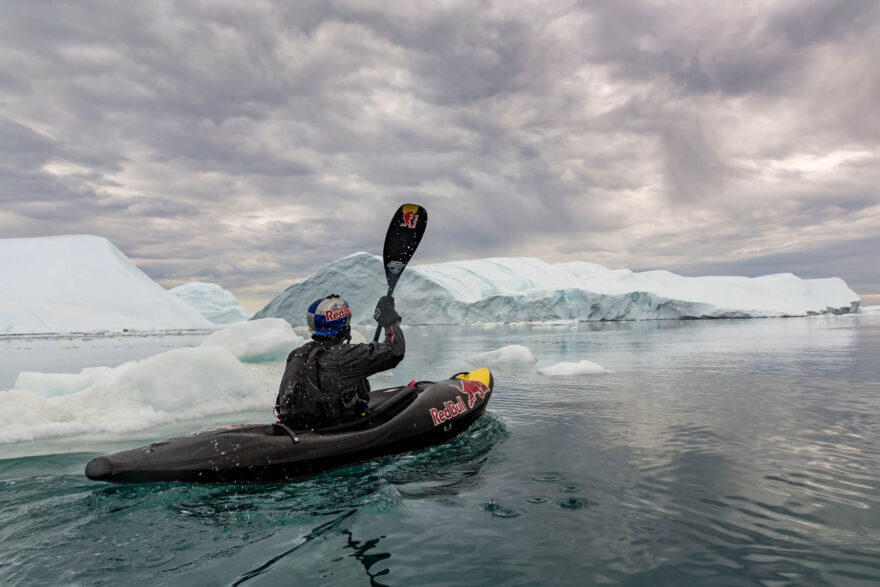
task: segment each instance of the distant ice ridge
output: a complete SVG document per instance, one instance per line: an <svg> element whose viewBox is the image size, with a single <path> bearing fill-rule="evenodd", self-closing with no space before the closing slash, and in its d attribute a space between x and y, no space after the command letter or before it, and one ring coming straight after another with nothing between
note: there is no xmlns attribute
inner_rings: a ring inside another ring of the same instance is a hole
<svg viewBox="0 0 880 587"><path fill-rule="evenodd" d="M191 282L169 289L170 292L186 302L200 312L205 318L217 324L228 324L246 320L252 317L254 313L242 307L232 293L213 283L199 282Z"/></svg>
<svg viewBox="0 0 880 587"><path fill-rule="evenodd" d="M87 368L76 374L49 374L24 372L19 375L12 390L0 392L0 443L11 443L49 437L141 430L171 422L181 422L216 415L252 410L264 410L266 422L273 419L272 407L285 364L282 359L303 341L285 320L270 319L232 325L228 329L208 336L200 347L171 350L140 361L131 361L113 368L101 367Z"/></svg>
<svg viewBox="0 0 880 587"><path fill-rule="evenodd" d="M407 268L395 292L398 310L407 324L470 324L482 322L515 322L569 320L580 321L797 316L858 311L861 298L839 278L801 279L789 273L752 278L742 277L686 277L660 270L635 273L627 269L611 269L585 262L551 264L534 258L492 258L478 260L420 265ZM254 318L281 317L296 325L305 324L305 310L313 300L331 293L341 294L352 305L354 321L368 323L378 298L386 292L382 258L362 252L336 260L306 279L290 286L256 314Z"/></svg>
<svg viewBox="0 0 880 587"><path fill-rule="evenodd" d="M102 331L188 329L210 329L216 327L196 310L157 284L139 269L109 241L101 237L81 235L0 240L0 334L51 333Z"/></svg>

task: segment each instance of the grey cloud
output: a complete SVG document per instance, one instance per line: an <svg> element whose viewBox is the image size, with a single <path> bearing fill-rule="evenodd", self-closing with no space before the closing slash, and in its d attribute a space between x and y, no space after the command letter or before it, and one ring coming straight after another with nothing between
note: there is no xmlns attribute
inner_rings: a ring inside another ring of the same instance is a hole
<svg viewBox="0 0 880 587"><path fill-rule="evenodd" d="M759 259L775 248L820 237L831 248L865 259L845 242L864 242L878 198L880 120L874 112L880 91L875 59L880 22L877 6L869 2L799 2L751 8L694 4L671 9L646 2L448 3L420 2L391 7L381 2L307 1L217 5L194 2L4 4L0 5L0 130L0 198L5 204L4 237L87 231L105 235L165 284L205 277L247 294L267 291L354 250L378 252L390 212L402 201L416 200L428 207L432 223L416 261L536 253L550 260L580 258L625 267L660 261L669 268L693 266L703 248L720 251L712 260L721 264L738 250L754 248ZM839 151L875 153L824 165L821 172L809 160ZM854 261L850 278L880 292L880 279ZM852 222L853 234L839 230Z"/></svg>
<svg viewBox="0 0 880 587"><path fill-rule="evenodd" d="M818 43L832 42L846 37L861 36L877 26L877 19L880 15L880 5L870 0L841 0L833 1L811 0L792 5L789 9L770 19L768 28L771 33L783 35L792 46L800 47Z"/></svg>

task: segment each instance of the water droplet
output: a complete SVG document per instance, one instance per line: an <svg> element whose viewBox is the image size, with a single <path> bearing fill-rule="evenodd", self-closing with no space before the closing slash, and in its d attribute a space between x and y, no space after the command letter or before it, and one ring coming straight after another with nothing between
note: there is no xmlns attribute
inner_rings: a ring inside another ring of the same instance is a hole
<svg viewBox="0 0 880 587"><path fill-rule="evenodd" d="M558 507L567 510L577 510L590 508L598 505L598 502L584 498L568 498L570 499L563 500L557 503Z"/></svg>

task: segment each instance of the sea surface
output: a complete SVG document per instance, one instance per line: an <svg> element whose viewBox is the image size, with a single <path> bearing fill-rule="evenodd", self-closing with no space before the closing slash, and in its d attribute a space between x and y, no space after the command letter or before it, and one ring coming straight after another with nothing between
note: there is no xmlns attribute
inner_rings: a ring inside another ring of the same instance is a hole
<svg viewBox="0 0 880 587"><path fill-rule="evenodd" d="M0 584L253 585L873 585L880 584L880 317L853 317L408 328L406 360L385 380L389 386L415 379L439 379L468 368L467 357L509 344L527 345L542 366L586 359L606 367L608 373L568 377L542 377L530 363L494 367L496 386L486 415L465 433L445 445L336 470L301 482L243 486L171 484L115 485L88 481L82 474L86 461L97 455L205 427L217 420L177 422L156 430L91 439L47 439L0 446ZM173 348L198 344L199 335L94 339L0 339L0 389L10 389L17 371L74 372L86 366L113 365ZM272 420L267 413L228 414L221 423ZM268 407L276 389L266 389Z"/></svg>

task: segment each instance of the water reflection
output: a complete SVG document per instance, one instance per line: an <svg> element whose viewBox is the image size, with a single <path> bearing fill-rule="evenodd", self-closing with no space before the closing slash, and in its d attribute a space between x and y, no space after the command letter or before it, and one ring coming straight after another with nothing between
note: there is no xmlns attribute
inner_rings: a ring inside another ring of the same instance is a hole
<svg viewBox="0 0 880 587"><path fill-rule="evenodd" d="M361 516L393 512L403 500L418 500L441 497L453 499L482 485L482 472L494 447L508 436L503 422L491 416L483 417L465 433L440 446L409 454L389 457L325 473L300 482L257 485L191 485L174 483L135 485L108 485L79 482L70 494L56 503L51 500L43 514L47 520L74 497L74 509L79 517L91 520L88 534L94 538L85 544L60 544L54 551L63 558L73 549L81 549L84 564L78 577L109 576L119 573L137 577L139 570L181 576L210 567L224 574L237 569L235 585L281 572L292 564L301 565L303 549L321 551L320 560L333 560L340 548L354 552L349 558L358 561L374 585L391 570L376 567L391 556L390 550L378 551L379 538L360 538L354 524ZM332 566L317 573L341 573ZM339 546L336 538L345 538L345 545Z"/></svg>

